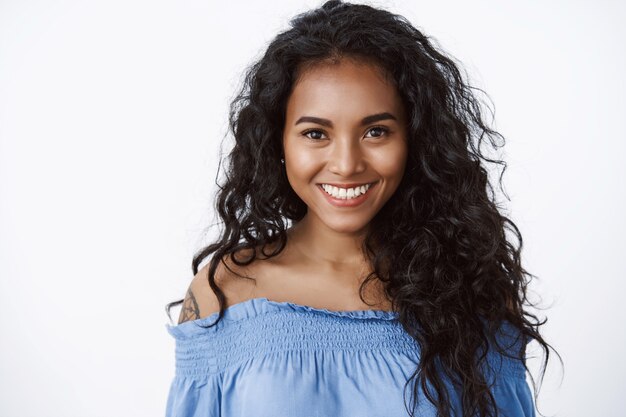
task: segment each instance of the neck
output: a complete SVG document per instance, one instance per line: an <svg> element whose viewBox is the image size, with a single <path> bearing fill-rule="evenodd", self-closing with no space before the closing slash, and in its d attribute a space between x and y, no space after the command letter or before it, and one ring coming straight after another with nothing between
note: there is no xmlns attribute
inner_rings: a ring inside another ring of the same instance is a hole
<svg viewBox="0 0 626 417"><path fill-rule="evenodd" d="M307 215L299 222L289 229L288 236L296 251L304 258L319 268L334 271L351 271L363 268L366 264L361 248L366 230L355 232L338 232L329 228L323 224L313 224Z"/></svg>

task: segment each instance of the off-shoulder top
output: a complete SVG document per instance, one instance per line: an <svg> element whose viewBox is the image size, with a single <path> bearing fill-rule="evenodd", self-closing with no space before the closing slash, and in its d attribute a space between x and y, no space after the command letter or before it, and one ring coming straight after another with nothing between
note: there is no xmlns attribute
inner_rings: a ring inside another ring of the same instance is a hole
<svg viewBox="0 0 626 417"><path fill-rule="evenodd" d="M404 417L409 415L406 406L410 406L414 379L405 387L405 383L416 369L419 359L418 344L404 329L397 319L397 312L379 310L336 311L291 303L271 301L266 298L254 298L227 307L223 319L216 325L207 329L197 326L212 324L219 313L176 325L166 324L166 329L175 340L175 373L169 389L165 417ZM490 349L487 358L486 374L493 378L492 391L502 417L536 417L531 392L525 378L525 369L521 361L505 357ZM434 407L420 389L415 416L432 417L436 415ZM454 416L460 416L460 398L453 390L449 392Z"/></svg>

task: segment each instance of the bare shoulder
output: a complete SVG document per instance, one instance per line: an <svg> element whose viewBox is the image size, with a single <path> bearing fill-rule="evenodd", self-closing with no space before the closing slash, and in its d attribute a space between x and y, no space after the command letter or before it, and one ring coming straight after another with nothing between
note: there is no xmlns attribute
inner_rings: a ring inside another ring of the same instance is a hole
<svg viewBox="0 0 626 417"><path fill-rule="evenodd" d="M199 270L192 280L187 290L182 306L178 322L178 324L188 321L207 317L219 311L219 302L217 296L214 292L209 283L209 263ZM218 263L215 274L215 281L217 285L224 293L226 297L226 307L240 302L252 297L255 285L254 281L239 276L236 274L253 276L247 268L237 266L231 261L229 256L225 256L222 261ZM246 255L243 251L241 255ZM239 255L236 259L240 259ZM228 268L223 265L226 264Z"/></svg>

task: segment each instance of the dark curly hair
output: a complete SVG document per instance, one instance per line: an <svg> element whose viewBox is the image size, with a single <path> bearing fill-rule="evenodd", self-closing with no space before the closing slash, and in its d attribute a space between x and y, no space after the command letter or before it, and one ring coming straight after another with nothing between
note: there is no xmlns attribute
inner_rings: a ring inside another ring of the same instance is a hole
<svg viewBox="0 0 626 417"><path fill-rule="evenodd" d="M273 38L262 58L248 68L242 89L231 104L228 123L236 141L229 157L225 183L219 187L215 207L224 224L218 240L195 254L192 264L194 275L204 259L213 253L207 281L219 300L220 310L216 323L225 315L225 295L215 282L215 270L226 254L238 266L250 265L257 257L257 248L277 242L277 251L262 254L271 258L281 252L287 244L286 223L301 221L308 208L294 192L279 161L283 153L281 140L285 122L286 104L296 80L305 69L321 62L355 59L378 66L394 82L407 112L408 151L405 174L395 193L372 219L361 250L374 269L362 283L359 294L370 280L380 279L403 327L420 345L420 363L408 382L417 377L412 393L416 402L420 383L429 401L436 406L438 416L450 416L451 410L443 376L449 376L461 390L463 416L498 416L497 406L481 369L487 349L494 343L499 353L511 357L497 342L496 331L505 320L518 330L522 342L512 357L525 363L526 345L534 339L546 353L540 372L543 379L551 347L538 332L544 323L524 307L535 307L526 296L531 276L521 265L522 237L516 225L500 212L483 161L501 165L500 188L506 164L500 160L487 158L480 150L486 139L496 150L502 135L486 126L475 91L483 91L466 83L453 59L437 49L433 42L402 16L369 6L333 0L290 20L291 27ZM233 255L243 249L253 249L247 259L239 260ZM181 300L166 305L168 316L171 308L185 301ZM539 391L531 375L536 400ZM429 384L436 390L436 398L430 393ZM517 246L508 239L515 237Z"/></svg>

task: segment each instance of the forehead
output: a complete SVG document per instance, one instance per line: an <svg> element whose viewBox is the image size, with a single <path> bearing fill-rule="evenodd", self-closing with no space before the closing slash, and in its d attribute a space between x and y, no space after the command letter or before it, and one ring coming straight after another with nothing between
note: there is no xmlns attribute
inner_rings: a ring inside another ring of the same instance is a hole
<svg viewBox="0 0 626 417"><path fill-rule="evenodd" d="M376 65L347 60L343 60L337 63L329 63L317 64L300 72L295 83L287 104L287 117L297 117L300 112L316 112L318 117L324 115L332 118L353 113L355 117L361 117L365 113L374 113L382 111L393 111L397 113L401 113L402 104L395 85L385 77L384 72Z"/></svg>

